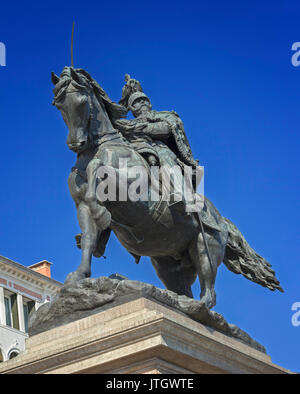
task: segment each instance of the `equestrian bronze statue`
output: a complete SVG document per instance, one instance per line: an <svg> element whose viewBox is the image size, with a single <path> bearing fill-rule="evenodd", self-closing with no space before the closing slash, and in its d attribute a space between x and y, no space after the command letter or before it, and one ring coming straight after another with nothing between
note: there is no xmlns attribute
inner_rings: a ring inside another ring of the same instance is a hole
<svg viewBox="0 0 300 394"><path fill-rule="evenodd" d="M193 298L191 287L198 275L201 288L200 300L210 309L216 304L215 281L218 268L222 261L229 270L237 274L241 274L252 281L270 289L283 291L269 263L252 249L234 224L220 214L211 202L205 197L199 210L188 210L188 199L170 201L163 198L163 193L158 193L159 197L153 200L150 187L146 191L147 199L119 198L120 193L134 188L135 178L124 174L138 168L142 169L148 185L154 184L151 167L177 166L181 170L173 176L171 183L173 187L180 182L186 166L191 169L191 187L194 203L201 200L197 191L197 172L199 168L198 162L194 158L180 117L173 111L153 111L150 99L143 91L139 82L127 75L120 102L116 103L112 101L104 90L85 70L66 66L59 77L52 73L52 81L54 85L54 98L53 103L60 111L69 130L67 145L76 154L77 158L68 180L70 192L76 206L78 219L82 233L76 236L77 244L82 250L82 259L77 269L68 275L66 283L91 277L91 256L102 257L112 230L121 243L134 258L137 263L141 256L149 256L158 276L168 290ZM110 189L109 173L114 174L117 180L114 184L117 199L101 199L101 195L98 191L104 183ZM134 119L125 119L129 110L133 113ZM125 167L119 163L127 163Z"/></svg>

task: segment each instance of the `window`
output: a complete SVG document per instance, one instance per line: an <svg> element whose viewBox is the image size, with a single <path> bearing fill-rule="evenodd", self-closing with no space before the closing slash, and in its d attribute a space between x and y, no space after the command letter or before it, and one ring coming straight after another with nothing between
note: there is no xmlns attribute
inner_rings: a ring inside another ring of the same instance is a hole
<svg viewBox="0 0 300 394"><path fill-rule="evenodd" d="M11 305L11 301L9 296L6 296L4 297L5 307L6 325L12 327L12 318Z"/></svg>
<svg viewBox="0 0 300 394"><path fill-rule="evenodd" d="M6 291L5 290L4 295L5 313L6 321L6 325L14 328L19 329L19 320L17 302L17 294Z"/></svg>
<svg viewBox="0 0 300 394"><path fill-rule="evenodd" d="M16 358L14 357L18 356L19 352L15 351L12 351L9 356L9 359Z"/></svg>
<svg viewBox="0 0 300 394"><path fill-rule="evenodd" d="M23 298L23 305L24 319L25 331L27 334L28 330L28 324L30 315L34 312L35 308L35 301Z"/></svg>

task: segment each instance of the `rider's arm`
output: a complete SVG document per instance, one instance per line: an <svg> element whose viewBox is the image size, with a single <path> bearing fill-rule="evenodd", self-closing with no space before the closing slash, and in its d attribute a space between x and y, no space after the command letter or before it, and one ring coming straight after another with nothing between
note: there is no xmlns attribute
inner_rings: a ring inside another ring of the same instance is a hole
<svg viewBox="0 0 300 394"><path fill-rule="evenodd" d="M166 123L168 122L160 121L158 122L148 123L146 127L142 130L143 132L151 137L156 138L168 137L170 133L170 129L168 124Z"/></svg>

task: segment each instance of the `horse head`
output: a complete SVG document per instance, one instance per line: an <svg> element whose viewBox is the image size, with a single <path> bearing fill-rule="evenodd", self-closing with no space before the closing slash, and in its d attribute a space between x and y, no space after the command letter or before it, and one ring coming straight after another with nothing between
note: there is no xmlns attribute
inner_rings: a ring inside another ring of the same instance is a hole
<svg viewBox="0 0 300 394"><path fill-rule="evenodd" d="M53 103L61 112L64 120L69 130L69 134L67 139L67 143L70 149L78 153L80 153L92 145L99 145L101 139L104 135L117 133L112 124L115 120L126 116L128 110L123 106L112 102L105 92L91 76L84 69L75 69L72 67L65 67L59 77L52 72L52 81L55 86L53 91L54 95Z"/></svg>
<svg viewBox="0 0 300 394"><path fill-rule="evenodd" d="M59 109L66 124L69 130L69 133L67 139L67 145L74 152L79 153L83 151L88 147L90 142L89 134L91 110L90 99L92 88L85 77L71 67L65 67L59 77L52 73L52 81L55 86L53 90L54 94L53 104Z"/></svg>

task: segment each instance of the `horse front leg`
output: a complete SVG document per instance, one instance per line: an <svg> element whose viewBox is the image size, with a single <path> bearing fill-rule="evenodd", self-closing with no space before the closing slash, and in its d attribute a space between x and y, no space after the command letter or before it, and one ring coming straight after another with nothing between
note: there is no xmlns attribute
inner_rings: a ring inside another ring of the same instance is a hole
<svg viewBox="0 0 300 394"><path fill-rule="evenodd" d="M89 203L93 202L97 200L96 195L96 175L97 171L101 164L101 163L100 159L95 158L91 160L86 169L87 181L87 189L85 197L85 200Z"/></svg>
<svg viewBox="0 0 300 394"><path fill-rule="evenodd" d="M90 277L91 275L91 264L92 256L96 248L96 246L98 231L96 224L91 215L89 206L85 203L81 202L77 208L77 215L79 224L82 231L81 242L81 247L82 253L81 262L79 266L76 271L69 274L66 279L65 283L76 282L79 280Z"/></svg>
<svg viewBox="0 0 300 394"><path fill-rule="evenodd" d="M100 159L92 159L86 169L87 179L87 189L85 197L85 200L88 204L90 209L91 215L95 222L97 226L101 231L106 229L109 227L111 220L111 216L108 210L99 203L96 194L96 189L97 171L101 163Z"/></svg>

